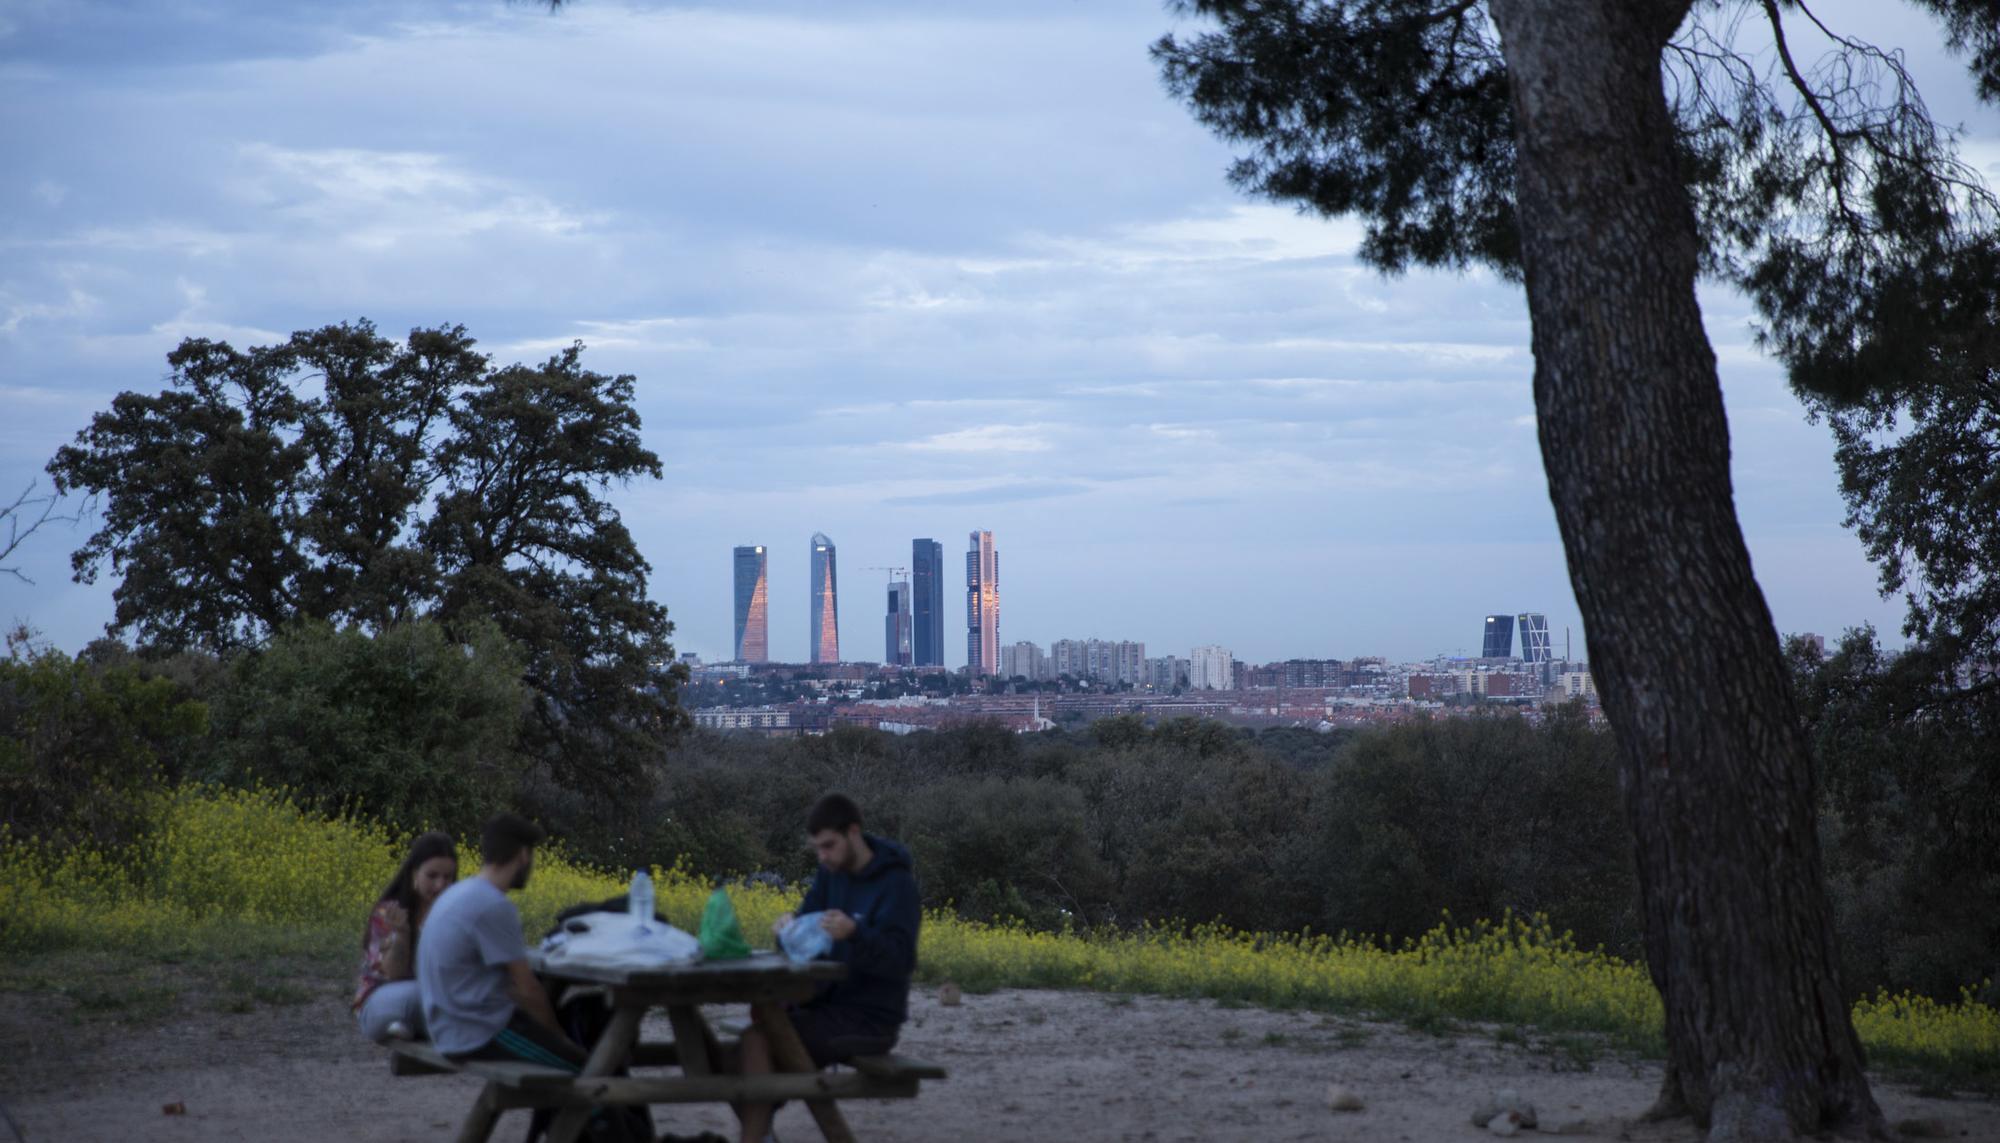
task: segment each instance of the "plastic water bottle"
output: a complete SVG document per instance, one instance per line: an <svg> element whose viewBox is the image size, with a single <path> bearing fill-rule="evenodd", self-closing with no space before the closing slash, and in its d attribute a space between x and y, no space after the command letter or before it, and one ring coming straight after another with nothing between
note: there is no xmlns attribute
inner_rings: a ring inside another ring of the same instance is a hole
<svg viewBox="0 0 2000 1143"><path fill-rule="evenodd" d="M655 900L653 884L647 869L641 868L635 871L628 893L628 906L630 914L644 925L650 923L654 918L654 904Z"/></svg>

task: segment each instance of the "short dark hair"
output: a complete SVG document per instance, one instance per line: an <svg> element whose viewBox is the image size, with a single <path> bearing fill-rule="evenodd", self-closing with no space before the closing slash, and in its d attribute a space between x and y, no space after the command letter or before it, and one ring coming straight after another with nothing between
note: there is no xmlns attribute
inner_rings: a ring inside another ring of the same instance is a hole
<svg viewBox="0 0 2000 1143"><path fill-rule="evenodd" d="M481 850L483 862L490 865L502 865L511 861L524 850L538 845L547 837L543 829L519 815L503 812L488 820L481 831Z"/></svg>
<svg viewBox="0 0 2000 1143"><path fill-rule="evenodd" d="M862 815L857 805L845 795L834 793L823 797L814 805L807 818L807 831L810 836L826 830L844 833L851 827L859 827L862 823Z"/></svg>

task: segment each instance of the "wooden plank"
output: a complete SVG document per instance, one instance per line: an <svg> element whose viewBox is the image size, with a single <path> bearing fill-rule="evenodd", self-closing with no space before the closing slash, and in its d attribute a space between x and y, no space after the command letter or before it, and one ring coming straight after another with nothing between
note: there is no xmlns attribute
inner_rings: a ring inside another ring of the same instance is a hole
<svg viewBox="0 0 2000 1143"><path fill-rule="evenodd" d="M700 1005L774 1002L783 1003L803 1003L813 998L821 988L821 983L806 978L766 976L741 980L694 979L674 982L669 985L648 984L610 985L611 1005L617 1008L630 1005L657 1007L679 1004Z"/></svg>
<svg viewBox="0 0 2000 1143"><path fill-rule="evenodd" d="M784 1008L774 1004L753 1005L758 1018L758 1023L770 1046L775 1064L780 1071L819 1076L818 1071ZM807 1098L807 1107L827 1143L857 1143L837 1105L827 1098ZM873 1079L856 1073L855 1078Z"/></svg>
<svg viewBox="0 0 2000 1143"><path fill-rule="evenodd" d="M672 990L709 987L738 988L776 979L790 979L816 982L841 979L846 975L846 966L828 960L796 964L772 950L755 951L750 958L724 961L701 961L644 968L618 968L568 963L533 949L529 957L532 968L543 975L575 982L651 987Z"/></svg>
<svg viewBox="0 0 2000 1143"><path fill-rule="evenodd" d="M726 1075L646 1077L611 1077L574 1080L565 1093L575 1100L589 1104L647 1104L701 1102L774 1102L806 1099L809 1104L837 1099L914 1098L919 1092L915 1079L885 1080L855 1072L816 1073L773 1073L756 1076Z"/></svg>
<svg viewBox="0 0 2000 1143"><path fill-rule="evenodd" d="M638 1007L620 1007L615 1009L610 1022L600 1037L582 1071L586 1077L609 1077L627 1065L645 1009ZM548 1133L549 1143L576 1143L588 1121L588 1106L573 1106L563 1110L556 1115Z"/></svg>
<svg viewBox="0 0 2000 1143"><path fill-rule="evenodd" d="M492 1084L488 1084L474 1103L456 1138L456 1143L487 1143L496 1124L502 1109L498 1097L498 1089Z"/></svg>
<svg viewBox="0 0 2000 1143"><path fill-rule="evenodd" d="M667 1009L680 1057L681 1070L688 1076L706 1076L718 1072L720 1062L716 1057L713 1036L696 1007L675 1004Z"/></svg>
<svg viewBox="0 0 2000 1143"><path fill-rule="evenodd" d="M890 1054L855 1056L849 1062L857 1071L880 1078L905 1078L942 1080L947 1078L947 1072L942 1066L929 1063L909 1057Z"/></svg>
<svg viewBox="0 0 2000 1143"><path fill-rule="evenodd" d="M438 1052L426 1042L404 1042L394 1046L391 1053L390 1064L392 1075L405 1076L444 1074L454 1074L461 1070L458 1064Z"/></svg>

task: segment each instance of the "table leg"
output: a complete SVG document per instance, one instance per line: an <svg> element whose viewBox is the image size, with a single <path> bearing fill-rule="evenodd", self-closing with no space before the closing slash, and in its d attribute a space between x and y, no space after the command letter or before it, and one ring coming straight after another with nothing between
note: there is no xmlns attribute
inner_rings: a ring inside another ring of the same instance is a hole
<svg viewBox="0 0 2000 1143"><path fill-rule="evenodd" d="M639 1007L621 1007L614 1010L610 1023L594 1047L580 1075L588 1077L615 1075L625 1065L638 1035L644 1009ZM549 1143L576 1143L589 1119L590 1107L565 1107L556 1114L548 1134Z"/></svg>
<svg viewBox="0 0 2000 1143"><path fill-rule="evenodd" d="M705 1076L717 1073L719 1062L715 1056L717 1044L698 1008L690 1005L669 1005L667 1010L674 1036L677 1058L684 1074L692 1076Z"/></svg>
<svg viewBox="0 0 2000 1143"><path fill-rule="evenodd" d="M777 1071L811 1074L819 1071L789 1018L785 1005L778 1003L764 1003L753 1006L758 1018L758 1022L769 1042ZM827 1143L855 1143L855 1138L834 1101L823 1099L808 1099L806 1104Z"/></svg>
<svg viewBox="0 0 2000 1143"><path fill-rule="evenodd" d="M498 1101L499 1090L497 1086L489 1083L483 1089L463 1123L457 1137L457 1143L487 1143L496 1124L502 1109Z"/></svg>

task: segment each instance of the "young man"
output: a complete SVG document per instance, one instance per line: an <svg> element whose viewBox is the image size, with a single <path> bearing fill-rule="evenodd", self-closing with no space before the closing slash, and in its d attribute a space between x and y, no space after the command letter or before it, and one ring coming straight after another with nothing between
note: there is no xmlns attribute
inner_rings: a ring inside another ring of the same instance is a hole
<svg viewBox="0 0 2000 1143"><path fill-rule="evenodd" d="M547 994L530 969L518 911L505 894L528 885L536 845L546 836L539 827L513 814L502 813L485 824L481 840L483 866L478 874L446 889L433 905L417 950L417 976L425 1020L435 1049L456 1059L516 1059L579 1071L588 1056L561 1030Z"/></svg>
<svg viewBox="0 0 2000 1143"><path fill-rule="evenodd" d="M807 829L820 864L799 912L822 912L821 925L834 942L831 958L847 965L849 974L808 1003L789 1010L789 1018L816 1066L823 1066L857 1056L887 1052L894 1046L907 1013L921 915L918 888L907 850L897 842L862 832L861 812L850 799L836 793L820 799L808 816ZM773 1071L769 1039L761 1026L752 1026L741 1039L742 1070L750 1075ZM774 1107L745 1104L738 1107L745 1143L760 1143L768 1137ZM773 926L776 934L794 918L788 913Z"/></svg>

